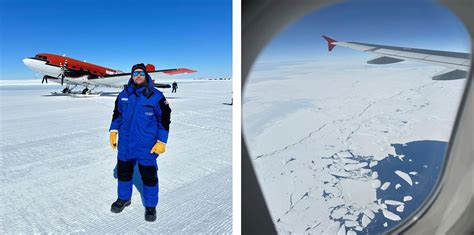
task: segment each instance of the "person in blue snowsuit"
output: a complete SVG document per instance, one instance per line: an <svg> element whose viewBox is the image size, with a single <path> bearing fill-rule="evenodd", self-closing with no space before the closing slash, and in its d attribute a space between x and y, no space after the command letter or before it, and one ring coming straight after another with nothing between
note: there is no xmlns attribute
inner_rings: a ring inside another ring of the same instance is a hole
<svg viewBox="0 0 474 235"><path fill-rule="evenodd" d="M132 180L134 165L137 164L143 181L143 201L145 208L145 221L156 221L156 207L158 203L158 193L159 191L156 160L159 155L164 153L168 138L171 110L167 101L162 93L153 87L153 83L151 78L147 72L144 64L137 64L132 67L131 77L128 83L120 93L115 102L112 121L110 127L110 143L113 149L118 148L117 166L118 184L118 199L111 205L111 212L120 213L126 206L130 205L132 193L133 184Z"/></svg>

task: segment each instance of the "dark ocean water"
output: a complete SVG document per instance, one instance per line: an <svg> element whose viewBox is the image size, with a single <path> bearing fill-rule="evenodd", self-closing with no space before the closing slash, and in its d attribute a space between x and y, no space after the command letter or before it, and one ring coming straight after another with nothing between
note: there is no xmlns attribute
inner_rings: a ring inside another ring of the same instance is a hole
<svg viewBox="0 0 474 235"><path fill-rule="evenodd" d="M405 155L403 161L396 157L390 156L378 162L378 164L371 169L378 172L378 178L382 184L385 182L391 182L389 188L384 191L379 188L376 191L377 195L377 199L382 199L382 202L386 200L394 200L403 202L404 196L411 196L413 200L405 202L403 212L396 211L397 206L387 205L387 209L401 217L402 221L393 221L384 217L381 211L375 214L374 220L365 228L363 232L358 232L358 234L378 234L386 232L400 223L405 221L408 217L418 209L431 193L436 185L445 161L444 156L447 142L430 140L423 140L421 141L415 141L404 144L392 144L398 155ZM410 175L414 185L411 186L394 172L397 170L407 173L412 172L417 172L417 175ZM397 189L394 186L399 183L401 187ZM382 226L387 221L388 227Z"/></svg>

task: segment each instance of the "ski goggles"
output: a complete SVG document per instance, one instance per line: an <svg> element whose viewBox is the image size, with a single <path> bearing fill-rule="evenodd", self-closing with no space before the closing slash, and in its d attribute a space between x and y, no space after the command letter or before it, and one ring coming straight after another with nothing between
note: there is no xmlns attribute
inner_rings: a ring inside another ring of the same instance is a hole
<svg viewBox="0 0 474 235"><path fill-rule="evenodd" d="M131 74L133 74L133 76L138 76L140 73L141 76L145 76L145 72L143 71L135 71Z"/></svg>

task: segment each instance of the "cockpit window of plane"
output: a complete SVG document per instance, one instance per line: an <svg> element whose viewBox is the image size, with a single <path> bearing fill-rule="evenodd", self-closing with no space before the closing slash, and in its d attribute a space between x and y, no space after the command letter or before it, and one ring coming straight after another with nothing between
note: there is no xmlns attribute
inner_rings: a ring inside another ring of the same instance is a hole
<svg viewBox="0 0 474 235"><path fill-rule="evenodd" d="M425 201L437 186L446 161L444 156L464 87L470 63L470 43L468 33L459 19L446 8L432 1L350 1L318 10L294 22L273 38L261 53L252 68L243 93L243 135L276 230L281 233L348 234L383 233L406 221Z"/></svg>

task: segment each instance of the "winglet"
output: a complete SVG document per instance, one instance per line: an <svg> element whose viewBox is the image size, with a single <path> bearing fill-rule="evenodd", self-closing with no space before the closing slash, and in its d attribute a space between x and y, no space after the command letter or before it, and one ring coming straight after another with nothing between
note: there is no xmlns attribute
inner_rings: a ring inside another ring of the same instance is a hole
<svg viewBox="0 0 474 235"><path fill-rule="evenodd" d="M338 42L337 41L329 37L322 35L323 38L327 41L328 45L328 51L332 51L332 49L337 45L335 44L334 43L334 42Z"/></svg>

